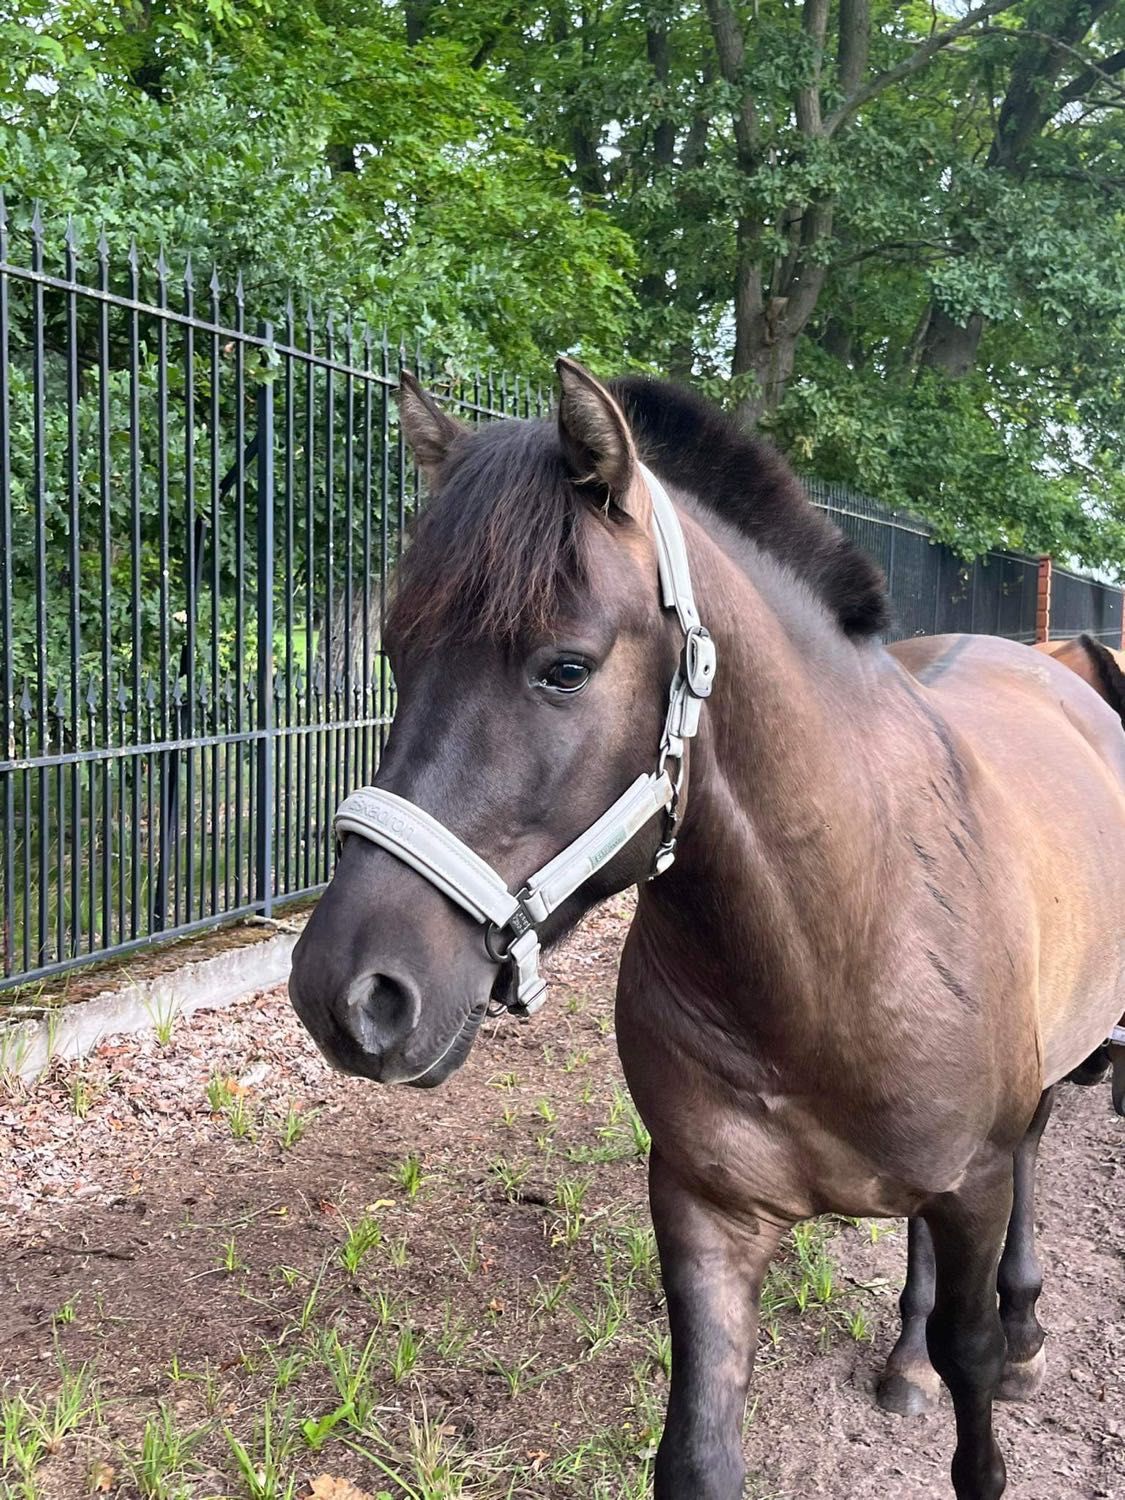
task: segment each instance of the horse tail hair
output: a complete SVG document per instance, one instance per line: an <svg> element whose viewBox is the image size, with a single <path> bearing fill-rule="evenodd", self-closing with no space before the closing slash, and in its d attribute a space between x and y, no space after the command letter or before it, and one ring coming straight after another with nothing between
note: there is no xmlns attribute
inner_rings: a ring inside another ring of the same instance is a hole
<svg viewBox="0 0 1125 1500"><path fill-rule="evenodd" d="M1118 713L1125 728L1125 674L1111 649L1088 634L1082 634L1079 639L1095 670L1100 686L1101 694Z"/></svg>

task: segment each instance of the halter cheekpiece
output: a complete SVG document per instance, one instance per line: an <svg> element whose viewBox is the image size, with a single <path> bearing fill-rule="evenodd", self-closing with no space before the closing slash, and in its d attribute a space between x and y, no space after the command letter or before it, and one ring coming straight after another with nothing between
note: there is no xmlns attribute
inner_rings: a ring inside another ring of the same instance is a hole
<svg viewBox="0 0 1125 1500"><path fill-rule="evenodd" d="M516 971L516 999L505 1007L520 1017L528 1017L544 1003L547 982L539 975L539 925L658 814L665 813L666 827L649 879L663 873L673 863L687 743L697 732L701 705L712 691L716 670L716 648L696 609L684 539L677 513L664 487L644 465L639 468L650 494L663 607L675 610L684 636L683 651L669 690L669 702L655 770L638 778L588 829L533 875L514 895L495 869L437 820L405 798L372 786L353 791L341 804L333 821L338 839L352 833L380 845L415 870L486 928L485 941L490 957L497 963L512 962Z"/></svg>

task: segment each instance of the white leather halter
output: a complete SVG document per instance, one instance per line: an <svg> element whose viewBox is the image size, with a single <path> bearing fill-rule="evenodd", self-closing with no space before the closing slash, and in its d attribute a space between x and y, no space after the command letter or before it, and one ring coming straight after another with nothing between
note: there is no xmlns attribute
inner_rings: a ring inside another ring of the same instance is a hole
<svg viewBox="0 0 1125 1500"><path fill-rule="evenodd" d="M354 792L341 803L334 820L337 839L352 833L380 845L415 870L486 928L485 940L490 956L499 963L512 961L517 977L515 1000L506 1008L525 1018L542 1005L547 987L538 970L540 947L537 927L659 813L666 814L665 836L655 856L651 879L673 863L687 741L697 733L701 704L711 693L716 671L716 649L696 610L682 530L675 509L663 486L645 466L639 468L651 494L653 525L663 606L675 610L685 638L682 655L670 687L668 708L655 771L639 777L588 829L533 875L514 894L491 866L435 818L405 798L370 785ZM506 947L500 948L497 939L506 932Z"/></svg>

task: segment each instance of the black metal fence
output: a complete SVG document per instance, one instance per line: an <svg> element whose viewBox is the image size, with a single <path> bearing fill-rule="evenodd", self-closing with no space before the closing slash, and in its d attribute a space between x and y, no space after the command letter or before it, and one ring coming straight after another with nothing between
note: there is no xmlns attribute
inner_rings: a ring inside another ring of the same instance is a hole
<svg viewBox="0 0 1125 1500"><path fill-rule="evenodd" d="M28 983L91 961L318 891L332 874L331 813L346 791L372 776L394 708L394 688L380 651L386 586L419 492L389 398L407 356L367 330L290 305L273 324L249 318L242 283L197 285L190 266L175 279L163 258L147 269L134 251L115 269L105 242L83 248L69 232L51 271L37 213L13 245L0 199L0 860L0 989ZM1035 621L1035 563L1001 555L970 567L930 541L923 525L840 490L813 483L815 498L881 559L893 584L900 632L982 629L1032 640ZM489 376L452 380L439 371L453 409L469 420L544 412L543 390ZM1066 607L1087 628L1103 623L1077 577Z"/></svg>
<svg viewBox="0 0 1125 1500"><path fill-rule="evenodd" d="M278 322L249 325L242 284L197 286L190 267L175 281L163 258L147 272L133 252L115 276L104 239L83 263L72 234L63 248L61 275L46 270L43 230L36 216L26 236L27 255L14 258L0 207L0 707L5 749L0 764L0 988L243 914L270 912L273 901L318 890L332 873L331 816L345 791L372 776L395 701L379 646L386 588L418 490L389 399L406 356L366 329L289 306ZM466 419L544 411L543 391L486 375L453 384L450 403Z"/></svg>
<svg viewBox="0 0 1125 1500"><path fill-rule="evenodd" d="M969 563L935 540L925 520L907 512L892 509L839 485L808 477L805 482L810 495L842 528L879 561L887 576L894 609L892 640L915 635L963 632L993 634L1030 643L1037 639L1040 559L994 550ZM1116 586L1053 565L1050 576L1050 638L1055 639L1089 633L1117 650L1122 644L1124 590Z"/></svg>
<svg viewBox="0 0 1125 1500"><path fill-rule="evenodd" d="M958 632L995 634L1030 643L1035 641L1039 560L1009 553L991 552L969 563L934 539L925 521L907 512L895 511L844 487L809 478L806 483L812 498L851 536L880 562L888 579L894 614L890 638Z"/></svg>
<svg viewBox="0 0 1125 1500"><path fill-rule="evenodd" d="M1056 563L1051 570L1050 635L1051 639L1072 637L1085 633L1100 639L1103 643L1116 649L1123 647L1123 604L1125 596L1120 588L1093 580L1060 567Z"/></svg>

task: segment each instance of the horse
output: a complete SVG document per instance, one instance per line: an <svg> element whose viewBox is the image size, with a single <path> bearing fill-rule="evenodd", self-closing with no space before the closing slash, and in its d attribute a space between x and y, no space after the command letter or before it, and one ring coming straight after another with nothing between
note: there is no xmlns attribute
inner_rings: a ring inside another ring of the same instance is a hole
<svg viewBox="0 0 1125 1500"><path fill-rule="evenodd" d="M1076 638L1036 643L1035 649L1049 654L1078 674L1117 711L1125 728L1125 652L1115 650L1084 632ZM1084 1086L1098 1084L1112 1066L1112 1098L1117 1113L1125 1117L1125 1015L1111 1035L1111 1040L1100 1047L1068 1076L1068 1081Z"/></svg>
<svg viewBox="0 0 1125 1500"><path fill-rule="evenodd" d="M879 1383L877 1400L884 1409L905 1416L919 1415L936 1405L938 1381L927 1356L925 1336L926 1320L933 1306L935 1268L933 1248L924 1220L913 1219L908 1230L908 1272L900 1303L902 1330ZM1084 633L1075 638L1035 643L1034 647L1073 671L1113 708L1125 726L1125 656ZM1019 1274L1026 1287L1041 1286L1041 1271L1035 1255L1033 1218L1035 1154L1051 1108L1045 1101L1016 1158L1016 1197L1025 1207L1021 1234L1008 1240L1004 1255L1023 1256L1024 1264ZM1113 1067L1112 1098L1117 1114L1125 1116L1125 1020L1124 1016L1110 1037L1066 1076L1066 1081L1085 1086L1097 1085ZM1042 1343L1030 1362L1009 1367L996 1394L1002 1399L1024 1399L1038 1388L1046 1369Z"/></svg>
<svg viewBox="0 0 1125 1500"><path fill-rule="evenodd" d="M1034 649L1049 655L1076 673L1115 709L1125 728L1125 651L1117 651L1084 632L1076 638L1035 643Z"/></svg>
<svg viewBox="0 0 1125 1500"><path fill-rule="evenodd" d="M544 1000L535 957L606 896L639 887L616 991L616 1036L625 1078L651 1138L648 1188L673 1343L669 1404L654 1467L655 1500L736 1500L744 1483L742 1432L766 1269L792 1225L813 1215L904 1216L928 1226L936 1288L925 1331L928 1357L951 1393L957 1430L950 1475L957 1500L999 1500L1007 1480L991 1417L996 1388L1033 1385L1043 1339L1034 1311L1040 1280L1028 1253L1033 1159L1054 1086L1104 1038L1125 1002L1125 934L1116 905L1125 883L1125 739L1115 714L1073 672L1012 642L961 634L884 646L890 608L881 571L809 502L785 460L693 392L636 376L605 383L563 358L556 418L464 427L410 376L402 376L399 417L430 494L400 567L385 636L400 699L375 785L347 798L338 813L339 860L294 952L289 995L301 1020L334 1066L378 1082L433 1088L464 1062L486 1013L535 1010Z"/></svg>

